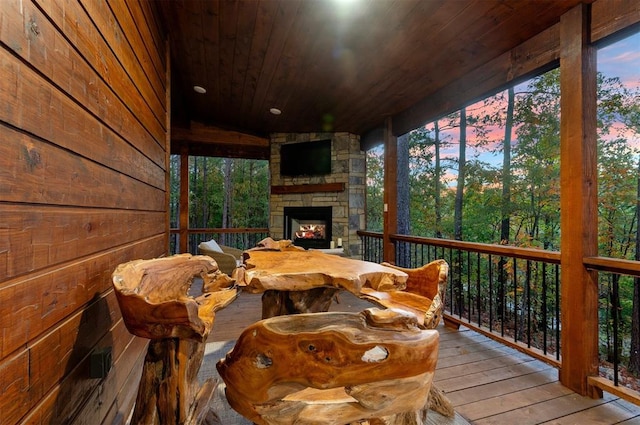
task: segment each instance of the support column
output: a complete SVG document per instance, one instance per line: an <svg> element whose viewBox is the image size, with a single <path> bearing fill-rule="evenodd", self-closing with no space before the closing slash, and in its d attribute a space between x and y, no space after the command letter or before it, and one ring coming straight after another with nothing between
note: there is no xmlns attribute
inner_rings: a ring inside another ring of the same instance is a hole
<svg viewBox="0 0 640 425"><path fill-rule="evenodd" d="M397 234L397 139L392 132L392 123L390 117L385 120L384 133L384 184L383 205L384 209L383 214L383 260L389 262L395 262L395 248L390 239L390 234Z"/></svg>
<svg viewBox="0 0 640 425"><path fill-rule="evenodd" d="M181 150L180 165L180 191L179 214L179 253L188 253L188 239L189 217L189 152L188 147L183 146Z"/></svg>
<svg viewBox="0 0 640 425"><path fill-rule="evenodd" d="M597 255L597 191L596 76L596 50L590 43L590 5L580 4L561 17L560 30L561 150L561 282L562 366L560 372L560 383L581 394L600 398L603 393L598 389L587 385L587 376L598 374L598 277L596 272L587 270L583 262L583 258Z"/></svg>

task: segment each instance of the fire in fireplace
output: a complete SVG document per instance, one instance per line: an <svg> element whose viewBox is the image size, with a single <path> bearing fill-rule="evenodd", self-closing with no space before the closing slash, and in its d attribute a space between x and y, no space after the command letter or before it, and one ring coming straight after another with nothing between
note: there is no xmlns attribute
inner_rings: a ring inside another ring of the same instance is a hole
<svg viewBox="0 0 640 425"><path fill-rule="evenodd" d="M332 207L284 207L284 238L292 240L295 245L307 248L329 248L332 235Z"/></svg>

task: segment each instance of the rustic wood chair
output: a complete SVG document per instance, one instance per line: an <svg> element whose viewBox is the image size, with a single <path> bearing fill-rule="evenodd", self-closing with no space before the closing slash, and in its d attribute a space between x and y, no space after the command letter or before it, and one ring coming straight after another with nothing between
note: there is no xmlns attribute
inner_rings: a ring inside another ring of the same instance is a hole
<svg viewBox="0 0 640 425"><path fill-rule="evenodd" d="M112 275L112 282L125 325L131 334L150 340L141 375L134 411L131 420L132 424L156 425L201 423L201 418L210 423L217 417L209 405L218 384L212 377L201 384L197 375L204 357L206 340L213 325L216 311L229 305L238 295L239 291L232 279L216 269L216 265L209 257L181 254L168 257L145 260L136 260L118 265ZM197 275L202 279L201 294L195 297L188 295Z"/></svg>
<svg viewBox="0 0 640 425"><path fill-rule="evenodd" d="M405 289L394 291L378 291L369 287L362 288L360 298L362 298L389 309L399 309L411 312L417 316L420 326L426 329L435 329L439 324L442 318L448 277L448 263L444 260L436 260L417 268L405 268L386 263L381 264L405 272L408 276ZM431 385L429 400L429 408L445 416L453 417L455 413L451 402L436 385Z"/></svg>
<svg viewBox="0 0 640 425"><path fill-rule="evenodd" d="M449 267L445 260L436 260L417 268L405 268L386 263L381 264L405 272L408 276L405 289L396 291L378 291L369 287L362 288L360 297L386 308L398 308L410 311L418 316L420 325L427 329L435 329L441 321L445 298Z"/></svg>

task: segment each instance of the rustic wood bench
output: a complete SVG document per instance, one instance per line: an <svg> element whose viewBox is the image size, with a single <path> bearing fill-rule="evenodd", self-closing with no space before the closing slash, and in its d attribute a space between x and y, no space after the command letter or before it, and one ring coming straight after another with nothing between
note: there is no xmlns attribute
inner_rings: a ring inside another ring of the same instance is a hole
<svg viewBox="0 0 640 425"><path fill-rule="evenodd" d="M217 364L217 368L226 385L227 400L234 409L256 424L304 424L343 425L365 420L372 423L419 424L428 400L438 354L438 331L420 329L414 315L398 310L383 310L372 308L360 313L330 312L280 316L262 320L247 328L238 339L233 349Z"/></svg>
<svg viewBox="0 0 640 425"><path fill-rule="evenodd" d="M413 312L418 317L420 325L427 329L435 329L441 320L448 276L448 263L444 260L436 260L417 268L405 268L386 263L381 263L385 266L399 270L407 274L406 288L399 290L394 289L382 291L372 287L363 287L360 291L360 298L365 299L371 302L387 308L400 308Z"/></svg>

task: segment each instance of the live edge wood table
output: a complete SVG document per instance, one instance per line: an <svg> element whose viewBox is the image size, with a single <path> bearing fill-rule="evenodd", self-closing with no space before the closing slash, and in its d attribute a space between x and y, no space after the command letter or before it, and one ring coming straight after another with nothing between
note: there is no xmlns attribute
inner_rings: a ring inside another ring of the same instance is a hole
<svg viewBox="0 0 640 425"><path fill-rule="evenodd" d="M346 290L358 296L363 287L384 291L402 290L405 286L408 274L390 267L286 246L245 251L245 266L233 272L238 284L251 293L263 293L263 320L247 328L238 339L234 348L216 366L226 385L226 395L231 406L254 423L268 425L313 424L385 424L404 425L424 423L438 351L438 331L422 328L414 314L405 310L371 308L359 313L342 313L326 312L336 291Z"/></svg>
<svg viewBox="0 0 640 425"><path fill-rule="evenodd" d="M367 287L380 292L404 289L408 275L402 271L375 263L326 254L319 251L307 250L284 244L273 248L255 248L244 252L244 267L235 270L234 275L239 286L243 286L245 291L252 293L262 293L262 318L301 313L327 312L330 305L337 292L344 289L359 297L362 287Z"/></svg>
<svg viewBox="0 0 640 425"><path fill-rule="evenodd" d="M219 424L218 418L210 408L209 403L218 383L215 379L210 379L200 385L197 377L204 355L205 342L214 322L215 312L232 302L239 295L232 279L219 271L216 262L209 257L182 254L170 257L147 260L137 260L119 265L112 275L112 281L125 324L131 333L151 340L146 355L131 424L136 425L148 425ZM199 296L190 296L189 292L196 276L202 277L203 286Z"/></svg>

